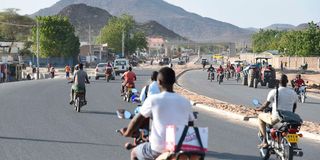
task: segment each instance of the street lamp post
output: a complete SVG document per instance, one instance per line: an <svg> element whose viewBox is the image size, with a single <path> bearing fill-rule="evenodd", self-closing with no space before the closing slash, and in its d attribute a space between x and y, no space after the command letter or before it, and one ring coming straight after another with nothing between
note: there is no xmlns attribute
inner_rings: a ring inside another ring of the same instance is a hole
<svg viewBox="0 0 320 160"><path fill-rule="evenodd" d="M37 79L39 79L39 23L37 19L37 29L36 33L37 37L36 36L37 44L37 55L36 53L37 59Z"/></svg>
<svg viewBox="0 0 320 160"><path fill-rule="evenodd" d="M124 41L125 37L124 30L122 32L122 58L124 58L125 46Z"/></svg>

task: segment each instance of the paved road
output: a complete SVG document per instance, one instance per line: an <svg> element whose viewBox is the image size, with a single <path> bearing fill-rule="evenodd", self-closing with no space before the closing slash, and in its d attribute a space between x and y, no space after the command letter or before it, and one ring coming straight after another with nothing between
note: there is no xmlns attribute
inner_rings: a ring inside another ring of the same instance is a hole
<svg viewBox="0 0 320 160"><path fill-rule="evenodd" d="M133 110L134 106L122 101L119 95L119 91L120 81L118 80L107 83L103 80L95 81L93 80L91 84L87 86L88 98L88 105L84 108L82 113L75 113L67 103L69 99L69 91L70 87L65 80L56 80L45 80L0 84L0 159L9 160L98 160L106 159L111 160L122 160L129 159L129 152L122 147L125 142L131 140L121 137L115 133L116 129L127 125L128 121L117 119L114 111L118 108L125 108ZM216 115L212 115L204 111L200 111L200 119L195 123L199 126L208 126L210 131L209 138L209 152L206 159L218 160L254 160L258 159L258 154L256 148L257 141L256 136L257 129L246 126L237 122L226 120ZM319 157L320 144L311 142L307 140L302 140L301 146L306 150L304 160L313 160ZM149 78L150 71L138 71L138 79L137 86L140 88Z"/></svg>
<svg viewBox="0 0 320 160"><path fill-rule="evenodd" d="M225 79L221 86L216 81L212 82L207 80L207 72L198 70L196 71L191 71L186 73L180 77L179 82L181 85L187 88L200 94L215 98L223 101L230 102L234 104L252 106L252 99L256 98L263 102L264 102L270 89L263 87L259 86L259 89L250 88L246 86L241 85L241 82L237 83L234 79L227 81ZM318 99L313 98L309 97L304 104L299 103L298 106L297 112L301 115L303 119L316 122L320 122L320 115L319 117L320 109L320 98Z"/></svg>

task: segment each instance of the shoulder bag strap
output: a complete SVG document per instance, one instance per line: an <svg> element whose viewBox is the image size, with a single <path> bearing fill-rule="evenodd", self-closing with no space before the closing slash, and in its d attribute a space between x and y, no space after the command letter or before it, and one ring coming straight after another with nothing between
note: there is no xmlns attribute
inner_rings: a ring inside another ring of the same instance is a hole
<svg viewBox="0 0 320 160"><path fill-rule="evenodd" d="M147 85L145 89L145 100L148 96L149 85Z"/></svg>
<svg viewBox="0 0 320 160"><path fill-rule="evenodd" d="M176 151L179 151L181 149L182 145L183 142L186 136L187 132L189 128L188 126L185 126L179 141L177 145Z"/></svg>
<svg viewBox="0 0 320 160"><path fill-rule="evenodd" d="M200 130L196 127L194 127L195 132L197 139L199 142L201 149L203 149L204 148L202 142L199 131Z"/></svg>

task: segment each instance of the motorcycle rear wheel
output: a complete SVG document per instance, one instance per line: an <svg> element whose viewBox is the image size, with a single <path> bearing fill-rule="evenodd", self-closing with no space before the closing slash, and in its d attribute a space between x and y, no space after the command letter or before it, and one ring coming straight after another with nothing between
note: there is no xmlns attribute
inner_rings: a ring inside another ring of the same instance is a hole
<svg viewBox="0 0 320 160"><path fill-rule="evenodd" d="M288 139L283 138L282 142L283 144L282 143L283 147L283 152L284 150L283 154L283 158L279 159L282 160L293 160L293 148L289 143L287 140Z"/></svg>

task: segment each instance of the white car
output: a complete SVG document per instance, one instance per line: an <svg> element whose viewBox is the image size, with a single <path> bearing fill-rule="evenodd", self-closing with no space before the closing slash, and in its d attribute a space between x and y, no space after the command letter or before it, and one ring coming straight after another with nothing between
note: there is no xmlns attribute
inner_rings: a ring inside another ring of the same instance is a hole
<svg viewBox="0 0 320 160"><path fill-rule="evenodd" d="M97 64L97 65L95 69L95 79L97 80L101 77L105 77L106 75L105 76L106 68L106 67L108 63L101 63ZM114 71L112 74L114 78Z"/></svg>
<svg viewBox="0 0 320 160"><path fill-rule="evenodd" d="M123 73L127 71L129 67L129 60L125 59L116 59L115 61L114 59L114 63L113 66L115 71L115 75L120 75L120 73Z"/></svg>

